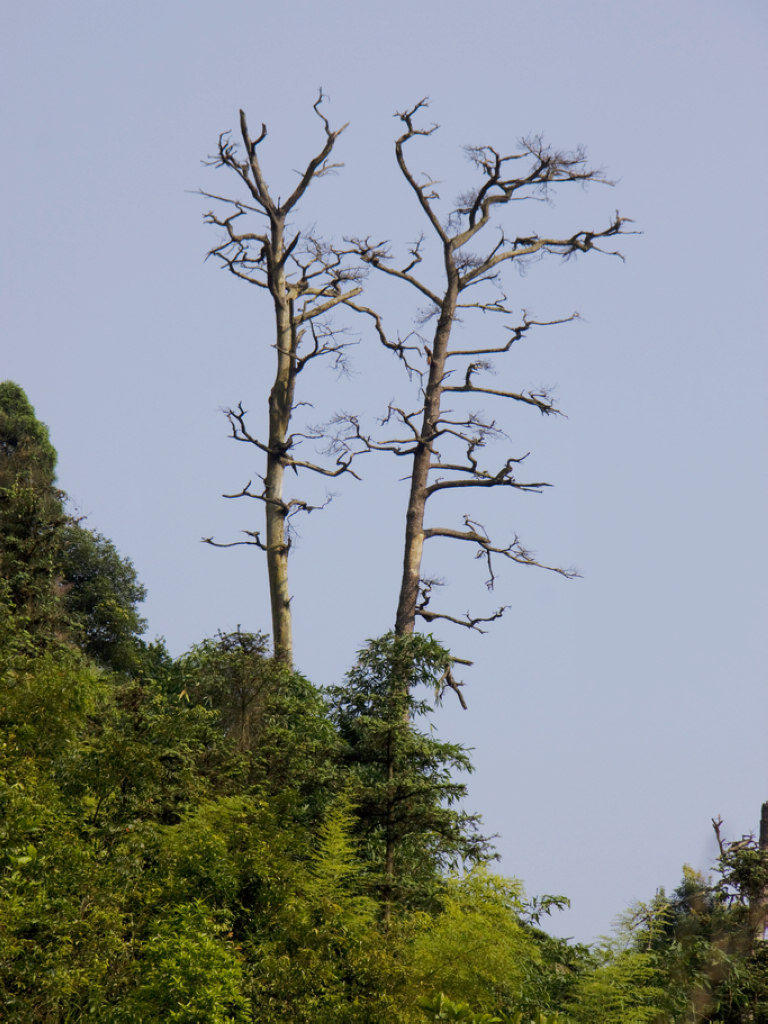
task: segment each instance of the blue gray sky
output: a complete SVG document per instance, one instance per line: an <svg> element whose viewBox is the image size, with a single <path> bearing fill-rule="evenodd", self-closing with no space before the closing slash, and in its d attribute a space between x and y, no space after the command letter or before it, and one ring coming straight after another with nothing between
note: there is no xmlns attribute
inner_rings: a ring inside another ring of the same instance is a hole
<svg viewBox="0 0 768 1024"><path fill-rule="evenodd" d="M466 671L467 713L447 702L437 717L441 734L475 748L470 804L500 836L501 868L537 892L566 893L574 908L551 922L553 931L589 942L632 902L678 882L684 861L706 871L715 856L709 819L721 814L732 836L753 830L768 789L766 729L766 450L768 214L765 189L768 10L760 0L618 3L614 0L428 0L273 4L168 0L162 3L37 2L10 6L3 17L2 318L0 376L22 384L60 451L59 479L84 515L134 561L148 590L149 635L164 635L174 654L222 628L269 629L265 567L251 549L216 550L199 543L204 534L229 539L253 523L258 510L220 499L259 469L250 452L228 440L221 408L242 400L259 422L270 370L270 307L264 297L202 259L215 240L196 189L231 190L233 182L201 164L222 131L236 128L238 107L270 128L262 153L270 180L284 195L321 138L310 106L322 86L332 123L351 122L337 148L345 169L316 185L296 221L327 235L358 234L408 243L422 230L417 208L393 165L394 113L427 96L441 133L421 142L413 162L457 195L472 179L460 146L485 142L510 151L520 136L539 131L558 149L583 145L616 185L561 195L554 206L514 211L524 231L603 225L617 207L642 233L623 244L627 263L597 256L564 264L547 260L506 281L510 300L545 320L580 310L582 321L535 335L497 370L508 387L554 386L566 418L541 419L518 409L502 412L514 454L530 450L530 471L555 485L549 492L463 507L524 542L546 560L580 568L581 581L509 566L489 598L478 566L467 554L436 549L431 568L450 581L444 597L456 610L510 604L508 616L484 637L435 631L474 666ZM299 668L318 684L338 680L366 638L386 632L394 617L405 495L400 466L371 462L364 483L339 484L332 506L301 524L292 577ZM317 422L337 409L381 409L405 384L364 332L351 352L351 375L318 372L311 384ZM375 290L390 325L407 332L415 312L411 296L396 289Z"/></svg>

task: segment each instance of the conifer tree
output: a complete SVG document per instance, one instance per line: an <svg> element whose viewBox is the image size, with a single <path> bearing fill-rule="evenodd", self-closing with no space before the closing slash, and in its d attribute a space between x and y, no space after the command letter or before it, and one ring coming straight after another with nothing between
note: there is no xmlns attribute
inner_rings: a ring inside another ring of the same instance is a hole
<svg viewBox="0 0 768 1024"><path fill-rule="evenodd" d="M479 816L468 814L456 806L466 794L466 786L454 776L473 770L465 748L438 740L412 724L430 714L433 703L412 693L421 685L440 695L452 663L451 655L432 638L420 634L402 635L388 634L364 647L344 686L329 689L335 723L345 747L342 761L350 777L350 794L359 811L358 832L371 864L375 890L380 898L385 922L390 920L394 906L428 906L443 870L492 857L490 841L479 833Z"/></svg>

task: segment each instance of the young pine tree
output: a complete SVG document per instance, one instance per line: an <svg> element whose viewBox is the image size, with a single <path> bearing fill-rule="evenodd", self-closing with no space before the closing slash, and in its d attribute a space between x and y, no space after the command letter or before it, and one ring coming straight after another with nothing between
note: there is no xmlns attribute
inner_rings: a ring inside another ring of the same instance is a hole
<svg viewBox="0 0 768 1024"><path fill-rule="evenodd" d="M478 862L492 855L489 839L479 833L479 816L468 814L457 806L467 792L465 784L456 780L456 774L473 770L465 749L459 745L443 742L418 729L414 723L430 714L433 705L428 700L414 696L415 687L424 686L439 695L451 669L452 656L431 637L419 634L397 636L390 633L364 647L344 686L329 689L333 717L344 745L343 761L350 778L350 794L358 809L358 833L371 868L375 888L387 923L394 908L429 904L444 870L464 862Z"/></svg>

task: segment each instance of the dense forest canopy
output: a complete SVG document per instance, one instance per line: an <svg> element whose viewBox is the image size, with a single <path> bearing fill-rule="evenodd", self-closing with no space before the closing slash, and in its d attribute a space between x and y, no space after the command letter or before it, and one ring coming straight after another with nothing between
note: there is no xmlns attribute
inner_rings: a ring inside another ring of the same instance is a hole
<svg viewBox="0 0 768 1024"><path fill-rule="evenodd" d="M679 888L630 909L616 938L592 949L547 935L544 918L568 901L562 896L527 897L520 882L493 873L493 842L465 806L469 752L437 738L428 720L452 657L428 635L390 633L365 645L345 681L323 692L271 654L267 637L243 632L216 635L174 660L160 642L146 642L138 606L145 595L132 566L108 540L72 517L55 477L56 453L21 386L0 384L0 836L0 995L3 1017L20 1022L80 1020L121 1021L400 1022L438 1020L592 1023L768 1020L768 945L764 941L768 855L754 840L721 841L721 854L712 879L686 869Z"/></svg>

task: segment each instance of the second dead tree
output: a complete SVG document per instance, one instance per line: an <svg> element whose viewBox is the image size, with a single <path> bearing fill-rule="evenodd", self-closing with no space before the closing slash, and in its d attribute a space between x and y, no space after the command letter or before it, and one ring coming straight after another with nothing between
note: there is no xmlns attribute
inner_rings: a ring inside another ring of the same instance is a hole
<svg viewBox="0 0 768 1024"><path fill-rule="evenodd" d="M515 314L501 287L501 271L551 254L564 258L590 252L620 253L602 248L603 242L627 231L628 220L617 213L602 230L584 229L564 237L511 234L494 222L497 209L524 200L546 200L553 186L574 183L609 182L588 166L584 152L557 152L547 147L539 136L522 140L517 151L505 156L489 145L466 148L480 181L441 219L435 181L415 174L406 160L406 149L415 137L431 135L438 126L417 127L416 118L428 104L425 99L398 116L406 129L395 142L397 165L419 204L428 235L441 248L442 280L434 286L420 267L427 256L427 242L423 234L411 248L406 261L396 262L388 244L359 238L351 240L364 264L410 287L428 307L419 316L420 323L436 322L429 342L420 331L392 339L379 312L351 301L351 307L371 317L381 343L396 355L419 382L419 404L409 408L391 402L381 425L395 424L394 436L368 433L354 414L337 417L335 451L347 455L361 451L385 451L410 461L410 490L406 514L403 567L395 621L396 634L412 634L418 617L427 622L443 620L477 630L503 614L505 607L486 617L469 614L459 616L433 610L429 603L437 581L422 575L424 542L441 537L470 545L487 566L489 590L495 582L494 560L500 558L545 568L569 578L577 573L541 563L514 537L511 543L498 544L474 516L465 515L460 526L425 525L426 509L432 498L448 491L506 488L536 493L549 484L517 477L524 456L510 457L490 469L480 463L485 444L504 435L494 419L482 413L455 411L446 402L465 397L521 403L547 416L558 412L549 392L489 387L483 375L493 371L491 358L508 354L515 344L535 328L568 322L578 314L551 321L536 321L524 313L512 327L508 322ZM477 312L506 322L493 342L462 343L453 338L457 323ZM479 254L469 247L481 246Z"/></svg>
<svg viewBox="0 0 768 1024"><path fill-rule="evenodd" d="M224 230L224 240L209 251L233 275L269 293L274 309L275 372L269 396L269 426L266 441L249 433L243 403L227 411L233 439L253 445L265 456L266 464L260 487L254 488L251 481L229 498L246 497L262 502L265 510L265 537L260 530L244 530L247 540L221 544L208 537L205 541L219 547L252 545L266 552L275 658L291 666L293 659L293 637L288 562L291 545L290 520L294 515L322 507L284 496L284 470L307 471L330 478L351 472L351 453L340 453L334 464L324 465L298 457L296 449L307 436L293 428L293 415L299 403L296 394L298 377L311 361L327 356L337 362L343 359L344 337L327 322L327 313L360 295L361 267L351 265L347 254L293 228L288 220L313 182L341 165L329 161L335 143L347 125L333 131L322 110L322 91L313 107L326 135L323 146L309 161L288 199L274 198L265 179L257 152L268 134L265 124L256 138L251 136L244 113L240 111L241 147L233 142L229 132L220 136L217 153L209 163L232 170L249 196L246 200L202 192L225 208L222 213L208 212L205 221Z"/></svg>

